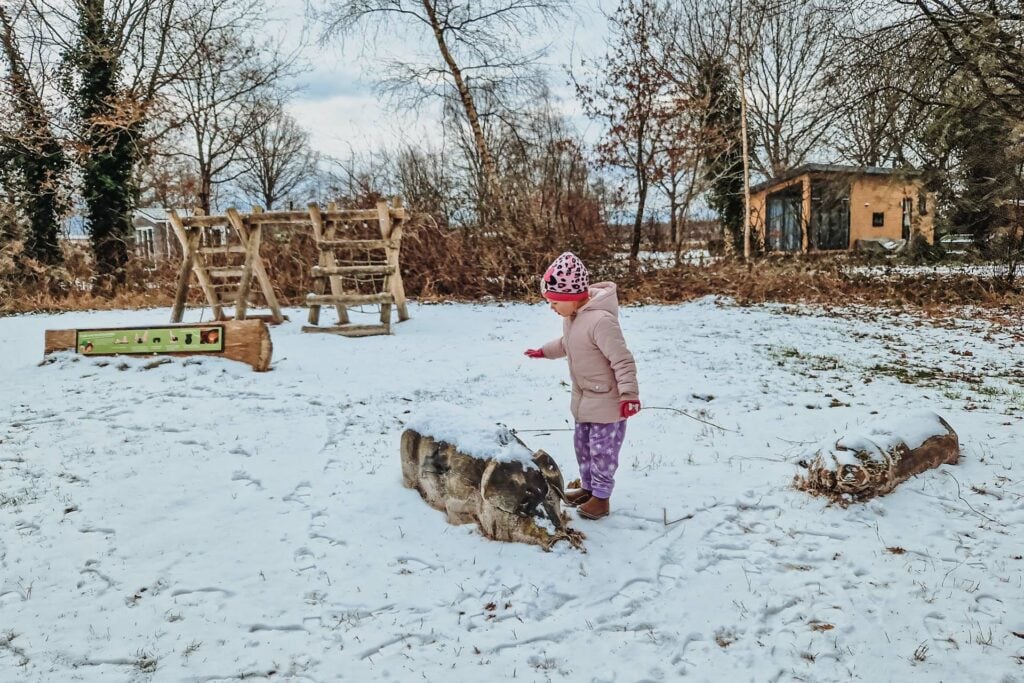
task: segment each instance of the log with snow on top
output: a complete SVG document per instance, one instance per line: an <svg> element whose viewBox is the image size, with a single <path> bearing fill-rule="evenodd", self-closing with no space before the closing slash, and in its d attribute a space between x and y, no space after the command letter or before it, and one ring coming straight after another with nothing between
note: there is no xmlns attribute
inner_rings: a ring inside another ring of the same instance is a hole
<svg viewBox="0 0 1024 683"><path fill-rule="evenodd" d="M541 449L533 453L509 428L482 419L469 412L447 404L426 404L410 416L401 440L401 459L404 486L416 489L430 506L445 513L450 524L476 523L483 535L494 540L522 542L540 545L547 550L560 540L568 540L573 547L582 548L583 533L568 527L568 517L561 509L564 492L563 478L555 461Z"/></svg>
<svg viewBox="0 0 1024 683"><path fill-rule="evenodd" d="M908 478L943 464L956 464L959 456L958 435L945 419L930 411L923 411L890 421L883 421L869 427L866 431L846 433L837 439L828 439L805 453L798 463L807 470L794 478L794 486L811 494L827 496L841 503L865 500L888 493Z"/></svg>

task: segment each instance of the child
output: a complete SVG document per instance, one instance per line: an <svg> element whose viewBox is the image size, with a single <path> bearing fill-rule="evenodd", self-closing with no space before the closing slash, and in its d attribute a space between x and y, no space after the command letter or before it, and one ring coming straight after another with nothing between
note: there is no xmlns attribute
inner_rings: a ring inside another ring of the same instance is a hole
<svg viewBox="0 0 1024 683"><path fill-rule="evenodd" d="M634 358L627 347L619 324L616 285L610 281L589 285L589 275L582 261L571 252L559 256L546 271L542 280L542 293L553 311L564 318L562 337L546 344L540 349L528 349L524 354L532 358L567 358L572 382L571 411L576 422L574 444L580 470L581 488L566 491L566 504L577 508L581 517L595 520L608 516L610 509L609 501L625 432L626 420L641 409Z"/></svg>

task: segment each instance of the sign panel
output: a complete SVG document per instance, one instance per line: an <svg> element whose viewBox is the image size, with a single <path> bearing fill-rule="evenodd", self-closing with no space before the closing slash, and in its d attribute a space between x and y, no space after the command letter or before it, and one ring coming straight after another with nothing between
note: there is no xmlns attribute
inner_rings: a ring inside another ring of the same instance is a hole
<svg viewBox="0 0 1024 683"><path fill-rule="evenodd" d="M87 355L139 354L185 352L189 353L222 352L224 348L224 327L219 324L191 327L76 330L76 348L78 352Z"/></svg>

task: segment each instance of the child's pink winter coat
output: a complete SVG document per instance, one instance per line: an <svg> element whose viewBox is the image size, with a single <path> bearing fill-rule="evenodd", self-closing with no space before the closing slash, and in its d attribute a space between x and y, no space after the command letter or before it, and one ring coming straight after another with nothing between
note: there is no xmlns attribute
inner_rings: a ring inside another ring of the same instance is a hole
<svg viewBox="0 0 1024 683"><path fill-rule="evenodd" d="M609 281L590 285L590 300L572 316L564 319L562 337L545 344L542 349L546 357L551 359L567 357L572 381L571 410L576 422L611 423L621 421L619 403L625 400L640 400L634 359L625 342L618 320L617 286Z"/></svg>

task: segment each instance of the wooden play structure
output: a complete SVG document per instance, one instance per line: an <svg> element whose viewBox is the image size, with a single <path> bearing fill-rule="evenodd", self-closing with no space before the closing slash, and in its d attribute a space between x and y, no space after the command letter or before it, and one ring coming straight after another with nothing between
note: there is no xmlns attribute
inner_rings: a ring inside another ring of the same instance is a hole
<svg viewBox="0 0 1024 683"><path fill-rule="evenodd" d="M234 307L234 319L239 320L258 317L273 323L281 323L284 319L260 254L263 226L267 221L261 219L274 215L256 210L244 216L232 207L225 215L180 217L172 209L168 214L170 222L182 246L183 256L177 279L177 289L171 317L171 323L181 323L193 271L216 320L228 320L223 308ZM248 309L255 295L252 286L254 276L270 314L262 316L249 315Z"/></svg>
<svg viewBox="0 0 1024 683"><path fill-rule="evenodd" d="M177 281L177 294L172 314L172 323L181 321L193 271L217 320L227 320L224 308L233 307L235 320L257 317L279 324L283 319L271 282L260 255L264 230L311 230L317 250L316 263L310 265L315 289L305 298L309 308L309 324L301 328L307 332L325 332L350 336L390 334L392 308L396 309L399 322L409 318L400 269L400 253L403 228L408 215L398 197L390 203L381 200L374 209L338 209L331 204L324 210L312 203L306 211L283 211L263 212L257 209L246 215L230 208L225 215L180 217L173 210L169 213L171 223L183 246L183 258ZM349 307L379 305L379 324L355 325L350 322ZM337 317L337 324L320 326L322 306L334 307ZM260 294L270 314L255 316L248 311Z"/></svg>
<svg viewBox="0 0 1024 683"><path fill-rule="evenodd" d="M312 268L312 276L317 279L316 291L306 296L309 306L309 325L302 327L305 332L325 332L353 336L390 334L391 306L397 309L399 323L409 318L399 266L401 242L406 213L397 197L390 206L382 200L374 210L320 211L316 205L309 206L309 214L319 254L318 264ZM347 306L380 305L380 325L350 325ZM321 308L325 305L334 306L338 319L337 326L319 327Z"/></svg>

